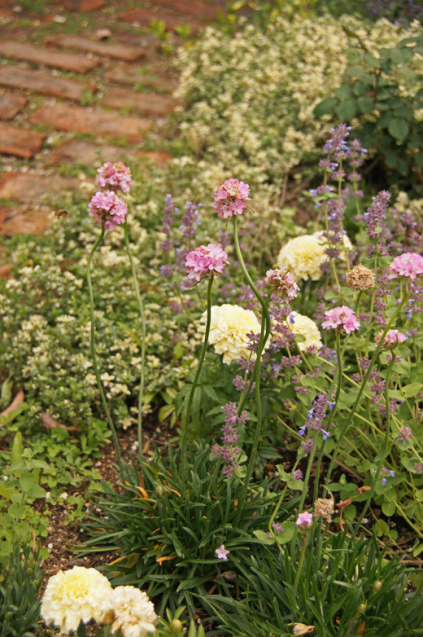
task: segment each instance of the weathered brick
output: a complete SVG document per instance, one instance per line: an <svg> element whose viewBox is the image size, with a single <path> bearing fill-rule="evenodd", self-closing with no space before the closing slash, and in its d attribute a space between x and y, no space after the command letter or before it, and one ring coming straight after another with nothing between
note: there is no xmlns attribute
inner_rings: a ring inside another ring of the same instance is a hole
<svg viewBox="0 0 423 637"><path fill-rule="evenodd" d="M204 24L192 20L190 16L183 16L179 17L163 12L156 12L146 9L132 9L119 15L117 19L127 22L132 23L136 22L143 26L149 27L152 21L160 20L165 21L166 29L174 31L176 27L189 24L193 32L205 26Z"/></svg>
<svg viewBox="0 0 423 637"><path fill-rule="evenodd" d="M90 52L105 57L131 62L136 60L146 55L146 48L137 47L133 47L90 39L83 36L62 34L49 39L46 43L65 48L70 48Z"/></svg>
<svg viewBox="0 0 423 637"><path fill-rule="evenodd" d="M14 41L6 40L0 42L0 55L20 60L25 60L33 63L42 64L50 67L63 69L79 73L83 73L99 65L99 61L95 60L90 60L83 56L75 54L53 51L48 48L42 48Z"/></svg>
<svg viewBox="0 0 423 637"><path fill-rule="evenodd" d="M42 206L36 206L29 204L0 208L0 235L5 236L13 236L19 234L42 234L46 228L52 211L48 207ZM7 264L0 267L0 277L5 279L10 277L11 273L11 267ZM6 210L6 215L2 218L1 211Z"/></svg>
<svg viewBox="0 0 423 637"><path fill-rule="evenodd" d="M73 100L78 100L82 99L86 96L88 91L95 91L95 85L76 80L54 76L42 71L27 69L10 65L4 65L0 67L0 85L16 88L26 89L46 95Z"/></svg>
<svg viewBox="0 0 423 637"><path fill-rule="evenodd" d="M177 81L174 79L164 75L154 76L143 73L141 68L130 65L117 65L106 73L106 78L115 82L134 86L139 84L146 87L150 87L154 89L159 89L171 93L177 88Z"/></svg>
<svg viewBox="0 0 423 637"><path fill-rule="evenodd" d="M0 198L32 203L41 201L42 199L51 195L55 195L75 189L77 185L77 180L56 175L43 175L23 173L4 173L0 179Z"/></svg>
<svg viewBox="0 0 423 637"><path fill-rule="evenodd" d="M101 137L109 137L126 138L129 142L136 143L144 140L140 132L142 130L146 130L150 127L152 122L146 119L121 116L96 110L62 104L56 104L52 105L44 104L31 118L31 123L48 125L55 129L74 132L87 133L92 133Z"/></svg>
<svg viewBox="0 0 423 637"><path fill-rule="evenodd" d="M110 145L99 145L79 140L69 140L56 148L49 162L54 165L59 165L63 163L70 164L74 164L78 163L88 167L97 167L107 161L113 162L140 159L144 157L155 161L160 165L171 159L171 155L165 152L144 151Z"/></svg>
<svg viewBox="0 0 423 637"><path fill-rule="evenodd" d="M104 98L102 104L104 107L118 109L127 109L131 111L152 115L165 115L174 110L177 104L175 100L168 96L152 93L137 93L129 89L117 88L110 91Z"/></svg>
<svg viewBox="0 0 423 637"><path fill-rule="evenodd" d="M27 102L27 98L21 95L8 93L2 93L0 96L0 119L4 119L6 120L13 119L18 112L24 107Z"/></svg>
<svg viewBox="0 0 423 637"><path fill-rule="evenodd" d="M0 153L12 155L28 159L38 152L41 148L45 135L36 131L26 129L13 126L9 124L0 123Z"/></svg>

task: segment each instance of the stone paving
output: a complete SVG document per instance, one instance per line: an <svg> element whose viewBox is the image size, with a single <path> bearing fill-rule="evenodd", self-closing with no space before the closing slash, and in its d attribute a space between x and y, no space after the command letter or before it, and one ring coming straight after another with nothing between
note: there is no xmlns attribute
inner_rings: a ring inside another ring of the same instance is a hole
<svg viewBox="0 0 423 637"><path fill-rule="evenodd" d="M54 208L53 199L87 184L86 174L67 178L65 168L71 165L90 168L108 160L117 161L127 158L137 161L150 160L162 164L170 158L162 132L167 117L178 105L172 94L177 85L177 75L171 64L169 48L179 46L184 40L177 34L178 26L190 25L192 35L216 18L224 3L208 0L0 0L0 160L2 168L0 176L0 235L9 236L20 233L43 233ZM153 24L162 21L168 34L166 45L154 36ZM144 145L151 129L155 132L156 146L152 149ZM1 260L0 245L0 276L7 277L10 273L10 267Z"/></svg>

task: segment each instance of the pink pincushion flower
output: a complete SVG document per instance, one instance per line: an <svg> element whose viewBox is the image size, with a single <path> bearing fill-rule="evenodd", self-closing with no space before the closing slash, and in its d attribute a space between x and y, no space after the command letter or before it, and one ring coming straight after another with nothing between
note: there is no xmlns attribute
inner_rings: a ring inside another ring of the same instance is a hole
<svg viewBox="0 0 423 637"><path fill-rule="evenodd" d="M394 349L398 345L402 343L407 340L407 336L406 336L397 330L388 330L384 339L382 346L385 349ZM376 344L378 344L383 334L383 330L376 335L375 340Z"/></svg>
<svg viewBox="0 0 423 637"><path fill-rule="evenodd" d="M108 191L104 192L97 192L92 198L89 205L89 212L94 216L95 220L99 225L104 225L105 230L114 230L117 225L124 223L127 212L127 207L124 201L120 198L112 191Z"/></svg>
<svg viewBox="0 0 423 637"><path fill-rule="evenodd" d="M299 514L298 518L296 522L296 525L300 527L306 527L312 524L313 522L313 515L307 512L306 512Z"/></svg>
<svg viewBox="0 0 423 637"><path fill-rule="evenodd" d="M352 309L347 306L341 306L325 312L326 321L321 324L324 329L339 329L344 333L349 334L360 327L360 323L357 319Z"/></svg>
<svg viewBox="0 0 423 637"><path fill-rule="evenodd" d="M185 263L188 273L188 279L198 282L205 277L211 274L220 274L223 270L225 265L229 263L229 259L227 253L219 246L214 244L210 244L207 246L201 246L190 252L186 258Z"/></svg>
<svg viewBox="0 0 423 637"><path fill-rule="evenodd" d="M389 278L392 279L402 276L407 277L414 281L418 275L423 274L423 257L416 253L405 253L393 259L390 265L390 271Z"/></svg>
<svg viewBox="0 0 423 637"><path fill-rule="evenodd" d="M128 193L130 189L131 179L131 170L127 166L120 162L114 163L108 162L98 169L98 181L100 188L104 189L108 186L116 189L120 188L124 193Z"/></svg>
<svg viewBox="0 0 423 637"><path fill-rule="evenodd" d="M282 268L283 269L268 270L265 279L265 283L275 288L277 295L290 301L296 298L299 288L293 275Z"/></svg>
<svg viewBox="0 0 423 637"><path fill-rule="evenodd" d="M250 188L247 184L236 179L230 178L217 188L214 194L215 200L212 206L217 212L218 218L229 219L234 215L241 215L246 205L244 201L249 201Z"/></svg>

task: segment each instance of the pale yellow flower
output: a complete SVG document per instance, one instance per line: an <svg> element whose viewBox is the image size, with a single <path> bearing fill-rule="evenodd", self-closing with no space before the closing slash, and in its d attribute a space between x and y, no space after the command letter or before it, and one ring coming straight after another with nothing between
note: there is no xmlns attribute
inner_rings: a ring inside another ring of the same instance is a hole
<svg viewBox="0 0 423 637"><path fill-rule="evenodd" d="M305 340L297 343L300 350L305 351L311 347L315 347L319 351L322 347L321 334L315 322L308 317L300 314L296 312L292 312L288 317L287 322L291 331L295 335L300 335L304 336Z"/></svg>
<svg viewBox="0 0 423 637"><path fill-rule="evenodd" d="M122 633L123 637L146 637L147 633L155 632L155 628L154 624L157 618L153 604L149 599L146 593L132 586L121 586L114 589L104 602L102 608L102 616L101 621L107 624L111 624L111 634L116 633L120 629Z"/></svg>
<svg viewBox="0 0 423 637"><path fill-rule="evenodd" d="M291 272L296 279L309 280L317 281L322 275L321 266L326 260L325 247L318 237L311 235L302 235L288 241L282 248L277 259L277 264L279 268L284 268Z"/></svg>

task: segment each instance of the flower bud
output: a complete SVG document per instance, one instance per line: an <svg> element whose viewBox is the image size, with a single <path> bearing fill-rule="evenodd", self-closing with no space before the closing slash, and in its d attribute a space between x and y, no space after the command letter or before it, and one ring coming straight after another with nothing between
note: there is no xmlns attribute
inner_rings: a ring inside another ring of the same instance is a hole
<svg viewBox="0 0 423 637"><path fill-rule="evenodd" d="M382 589L383 582L382 581L378 581L374 583L373 588L374 592L377 593Z"/></svg>
<svg viewBox="0 0 423 637"><path fill-rule="evenodd" d="M183 626L181 621L178 619L174 619L170 624L170 631L175 634L179 633L183 630Z"/></svg>
<svg viewBox="0 0 423 637"><path fill-rule="evenodd" d="M164 494L164 490L163 486L159 485L156 488L156 492L157 496L161 498Z"/></svg>
<svg viewBox="0 0 423 637"><path fill-rule="evenodd" d="M358 607L357 610L357 614L362 614L364 613L366 609L366 605L365 603L361 603Z"/></svg>

